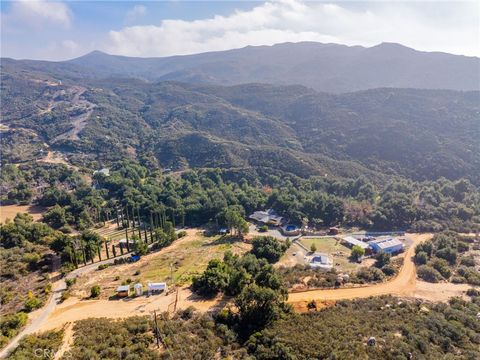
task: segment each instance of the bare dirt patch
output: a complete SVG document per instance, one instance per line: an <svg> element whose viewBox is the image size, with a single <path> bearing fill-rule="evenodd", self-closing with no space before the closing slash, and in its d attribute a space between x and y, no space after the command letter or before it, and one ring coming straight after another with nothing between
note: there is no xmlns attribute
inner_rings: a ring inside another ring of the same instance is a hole
<svg viewBox="0 0 480 360"><path fill-rule="evenodd" d="M17 213L27 213L31 215L36 222L42 218L42 215L47 209L44 207L32 205L2 205L0 208L0 222L5 223L7 219L13 220Z"/></svg>

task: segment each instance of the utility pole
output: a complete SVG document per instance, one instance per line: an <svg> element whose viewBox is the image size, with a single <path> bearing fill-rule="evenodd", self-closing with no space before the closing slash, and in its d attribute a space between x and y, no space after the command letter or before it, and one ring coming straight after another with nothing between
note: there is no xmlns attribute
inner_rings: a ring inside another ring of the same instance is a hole
<svg viewBox="0 0 480 360"><path fill-rule="evenodd" d="M174 307L174 313L176 313L177 306L178 300L179 288L177 288L176 291L176 295Z"/></svg>
<svg viewBox="0 0 480 360"><path fill-rule="evenodd" d="M157 321L157 317L156 310L154 310L154 316L155 332L157 343L157 347L160 348L160 337L158 325Z"/></svg>

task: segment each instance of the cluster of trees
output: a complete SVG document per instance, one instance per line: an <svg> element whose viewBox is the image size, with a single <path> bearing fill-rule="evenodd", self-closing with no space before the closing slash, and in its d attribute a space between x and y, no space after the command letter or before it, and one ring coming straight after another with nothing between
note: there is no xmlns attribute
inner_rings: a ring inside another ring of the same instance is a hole
<svg viewBox="0 0 480 360"><path fill-rule="evenodd" d="M22 338L17 348L9 354L8 359L11 360L38 359L46 360L54 358L62 343L64 334L63 330L58 331L50 331L39 334L31 335L27 335Z"/></svg>
<svg viewBox="0 0 480 360"><path fill-rule="evenodd" d="M26 167L20 169L8 168L7 175L3 175L10 185L9 189L20 194L33 189L30 184L43 183L36 197L40 205L52 207L44 217L51 226L68 232L70 226L82 230L90 227L94 224L118 217L118 208L124 209L125 216L137 216L145 223L149 223L152 214L161 214L175 225L202 225L210 223L218 227L226 227L241 237L246 231L245 216L258 209L271 207L293 222L319 226L343 225L379 229L406 229L436 231L448 228L461 231L475 230L480 222L480 191L467 180L450 181L442 178L436 181L422 183L398 179L386 184L375 184L364 177L353 180L318 177L303 179L291 174L278 174L268 168L261 171L208 169L187 171L180 177L164 175L146 160L144 165L136 161L122 160L112 164L109 177L99 173L94 176L94 188L84 183L78 175L62 165L54 166L52 174Z"/></svg>
<svg viewBox="0 0 480 360"><path fill-rule="evenodd" d="M35 163L24 164L17 166L10 164L2 164L0 175L1 191L0 198L1 204L28 204L43 197L46 191L56 193L61 189L65 191L69 191L85 184L79 173L62 164ZM49 206L57 203L55 200L49 201L47 196L42 204Z"/></svg>
<svg viewBox="0 0 480 360"><path fill-rule="evenodd" d="M261 332L253 335L245 345L255 359L300 359L329 358L348 359L353 357L383 360L413 358L436 359L450 358L461 359L477 359L480 355L480 323L475 319L480 309L480 296L472 297L472 302L454 298L447 304L439 303L405 302L388 296L349 301L338 301L335 306L306 314L296 314L291 317L280 320ZM373 336L377 343L373 346L368 346L366 340ZM428 307L428 311L421 310Z"/></svg>
<svg viewBox="0 0 480 360"><path fill-rule="evenodd" d="M332 358L345 359L354 357L387 360L415 358L435 359L452 358L465 360L476 359L480 356L480 324L476 318L480 308L479 291L468 291L471 301L454 298L448 303L426 303L419 301L398 301L396 297L387 296L337 302L334 306L303 314L288 314L270 323L263 329L243 339L227 322L226 311L215 316L197 313L191 308L181 310L172 316L158 313L155 320L148 317L133 317L121 320L107 319L88 319L77 322L74 327L74 340L64 357L76 359L116 359L120 357L128 359L208 359L217 357L240 359L274 359L297 360L320 358ZM24 338L16 351L10 357L14 359L31 358L35 348L52 350L43 352L51 357L61 345L62 333L49 332ZM255 297L255 304L270 297L265 294L261 298ZM157 334L161 351L156 349ZM367 343L371 337L375 338L375 343Z"/></svg>
<svg viewBox="0 0 480 360"><path fill-rule="evenodd" d="M285 302L288 296L287 289L271 264L276 261L285 251L288 246L269 236L254 238L252 251L242 256L234 255L230 252L226 252L223 261L217 259L211 260L203 274L193 280L192 287L195 292L204 296L212 296L220 292L233 296L237 312L227 311L219 315L219 321L228 325L243 337L247 336L260 329L282 316L288 309Z"/></svg>
<svg viewBox="0 0 480 360"><path fill-rule="evenodd" d="M66 236L43 223L33 222L33 218L26 214L17 214L14 220L0 225L0 280L2 284L0 288L0 297L1 303L0 314L10 320L6 320L7 328L12 324L17 324L11 328L16 329L16 325L23 326L21 321L15 321L11 319L18 319L23 317L22 313L27 313L41 306L50 291L50 286L48 282L48 274L50 270L52 250L52 244ZM6 337L14 334L14 331L2 331ZM28 293L23 289L29 289Z"/></svg>
<svg viewBox="0 0 480 360"><path fill-rule="evenodd" d="M472 246L473 238L466 236L462 236L454 232L449 231L434 235L432 239L416 246L415 251L415 262L418 267L417 272L419 277L426 281L433 282L437 282L444 280L459 283L468 283L474 285L480 285L480 273L475 268L475 258L468 252Z"/></svg>

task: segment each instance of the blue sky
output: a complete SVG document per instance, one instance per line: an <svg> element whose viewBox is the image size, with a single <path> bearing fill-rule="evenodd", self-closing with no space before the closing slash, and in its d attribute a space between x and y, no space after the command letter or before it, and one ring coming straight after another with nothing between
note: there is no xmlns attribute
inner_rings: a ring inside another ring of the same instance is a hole
<svg viewBox="0 0 480 360"><path fill-rule="evenodd" d="M479 1L448 2L414 1L402 2L324 1L308 2L300 0L263 1L147 1L143 2L121 1L71 1L17 0L13 1L1 1L1 55L5 57L60 60L76 57L97 49L110 53L131 56L164 56L230 49L250 45L268 45L281 42L311 41L332 42L354 45L372 46L382 42L397 42L420 50L431 51L442 51L473 56L480 56L479 42L480 18Z"/></svg>

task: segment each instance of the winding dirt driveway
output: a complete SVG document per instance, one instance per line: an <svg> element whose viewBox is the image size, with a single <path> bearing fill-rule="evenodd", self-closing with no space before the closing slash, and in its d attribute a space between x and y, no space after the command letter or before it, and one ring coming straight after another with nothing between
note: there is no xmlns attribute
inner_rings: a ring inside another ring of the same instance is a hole
<svg viewBox="0 0 480 360"><path fill-rule="evenodd" d="M409 234L408 237L414 242L403 255L404 263L398 274L393 280L383 283L359 287L349 288L332 289L316 290L297 292L289 294L288 302L294 304L295 308L301 308L302 303L306 303L312 300L325 301L325 302L345 299L362 298L389 294L399 296L414 296L416 288L416 271L413 258L416 245L431 238L433 234Z"/></svg>
<svg viewBox="0 0 480 360"><path fill-rule="evenodd" d="M469 288L467 284L427 284L416 279L416 271L413 259L414 251L416 245L431 238L433 234L408 234L413 243L403 255L404 263L397 276L388 282L360 287L304 291L289 294L288 302L292 304L297 311L306 311L308 302L314 299L324 304L333 303L337 300L370 297L370 296L389 295L408 297L417 296L428 300L437 301L445 300ZM63 279L57 285L55 294L43 310L42 315L37 318L6 347L0 353L0 358L5 356L7 352L13 350L22 336L38 331L43 331L61 327L68 323L92 317L124 318L135 315L147 315L155 310L164 311L171 309L176 297L176 293L171 293L166 296L141 297L114 301L110 300L94 300L84 301L74 298L69 299L62 304L58 304L58 300L65 285ZM192 306L203 312L210 310L215 307L223 307L229 300L221 297L206 301L192 294L189 288L179 288L178 297L178 308L184 308ZM76 270L68 276L84 274L97 268L99 263Z"/></svg>

